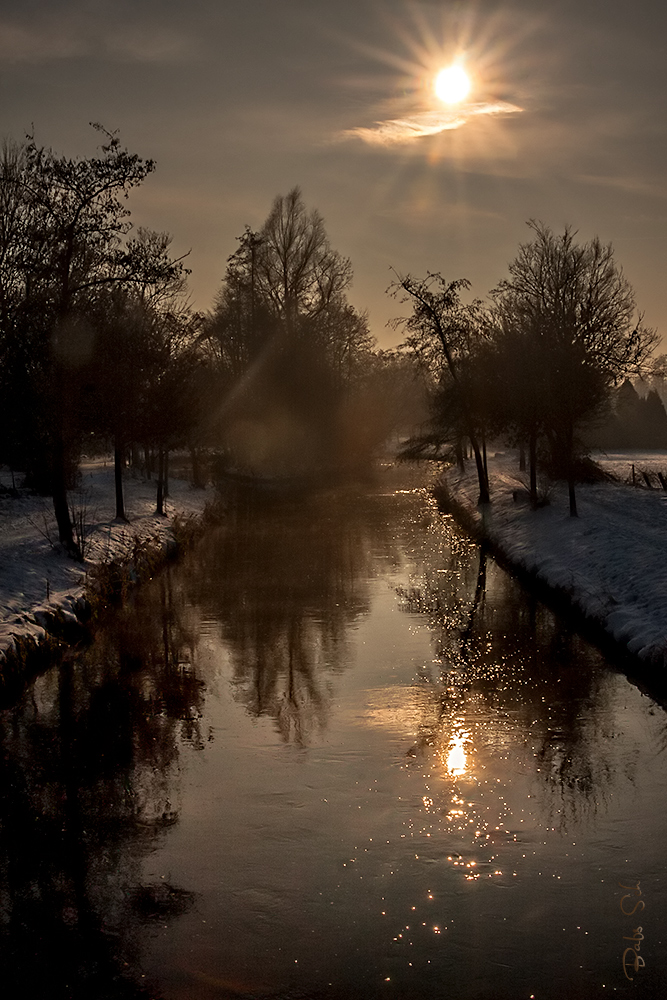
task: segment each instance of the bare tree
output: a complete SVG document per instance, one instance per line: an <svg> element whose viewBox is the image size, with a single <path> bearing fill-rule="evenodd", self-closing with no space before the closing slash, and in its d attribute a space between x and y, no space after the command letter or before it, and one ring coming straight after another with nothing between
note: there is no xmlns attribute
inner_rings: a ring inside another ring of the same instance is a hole
<svg viewBox="0 0 667 1000"><path fill-rule="evenodd" d="M288 333L298 333L301 319L311 319L326 310L335 298L345 292L352 280L352 270L350 261L331 248L321 215L316 210L306 211L299 188L295 187L285 196L278 196L260 233L256 261L256 278L258 289L265 300L283 321Z"/></svg>
<svg viewBox="0 0 667 1000"><path fill-rule="evenodd" d="M531 220L528 224L534 235L532 241L520 246L518 255L509 266L510 277L500 282L492 294L506 331L511 331L514 342L523 340L534 369L522 377L538 381L541 423L550 447L553 464L568 481L571 516L577 515L575 485L579 431L606 399L609 389L628 374L641 372L656 344L657 334L643 324L642 314L637 315L633 290L615 261L612 245L603 245L597 238L578 245L575 234L568 226L560 236L543 224Z"/></svg>
<svg viewBox="0 0 667 1000"><path fill-rule="evenodd" d="M246 227L235 253L228 258L227 271L213 311L204 324L200 340L208 342L217 362L221 393L216 410L219 435L231 456L247 468L309 468L338 461L348 431L341 433L341 415L374 345L366 316L349 303L345 293L352 280L351 262L332 249L320 213L307 210L297 187L286 196L277 197L263 226L257 233Z"/></svg>
<svg viewBox="0 0 667 1000"><path fill-rule="evenodd" d="M30 227L22 248L21 277L28 297L40 311L48 376L52 477L53 502L61 543L70 554L80 559L80 552L74 539L67 500L67 460L72 431L72 419L68 405L76 363L85 305L96 289L118 280L124 273L122 239L129 230L128 211L121 199L153 169L153 161L144 161L121 147L117 137L101 129L106 139L100 158L76 159L56 156L52 151L36 145L30 136L24 149L24 162L19 179L22 199L31 212Z"/></svg>
<svg viewBox="0 0 667 1000"><path fill-rule="evenodd" d="M45 425L50 455L50 483L61 544L73 557L82 557L73 535L67 499L68 469L75 461L79 425L76 400L82 366L91 353L94 334L88 317L103 289L120 285L135 287L158 297L185 273L181 263L170 258L168 236L140 232L136 239L127 241L130 225L125 201L131 189L142 182L155 165L124 149L116 135L96 125L103 138L100 156L68 159L37 145L32 135L12 157L11 190L21 209L21 225L13 228L11 266L1 277L3 295L7 292L21 305L23 330L29 332L31 344L32 388ZM3 191L10 191L3 178Z"/></svg>
<svg viewBox="0 0 667 1000"><path fill-rule="evenodd" d="M259 252L263 241L261 236L247 227L238 239L239 247L229 258L222 286L216 297L213 310L204 324L202 337L212 348L219 369L232 385L243 377L276 337L280 327L280 321L260 290L257 272Z"/></svg>
<svg viewBox="0 0 667 1000"><path fill-rule="evenodd" d="M469 439L474 453L479 485L479 503L488 503L490 499L488 477L483 452L483 436L480 417L481 407L475 406L469 375L469 363L473 355L475 345L482 335L481 304L477 302L467 305L461 302L460 291L470 287L469 282L463 278L448 283L439 273L429 273L425 279L416 279L410 276L399 276L388 291L402 303L410 303L412 315L394 320L395 327L402 327L408 334L404 344L436 375L441 392L446 392L461 428Z"/></svg>

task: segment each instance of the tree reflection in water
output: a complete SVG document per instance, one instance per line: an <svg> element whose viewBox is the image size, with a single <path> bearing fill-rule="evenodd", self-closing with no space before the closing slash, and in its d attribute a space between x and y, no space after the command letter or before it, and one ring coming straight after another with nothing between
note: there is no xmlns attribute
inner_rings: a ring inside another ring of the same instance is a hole
<svg viewBox="0 0 667 1000"><path fill-rule="evenodd" d="M36 680L15 708L0 713L0 887L1 981L8 997L138 997L148 995L139 972L138 926L152 920L164 923L190 907L193 895L158 877L148 885L141 882L141 859L150 851L161 831L178 821L176 777L179 733L195 741L203 691L192 665L192 638L175 610L169 575L164 575L154 591L142 594L115 622L114 634L103 634L88 655L63 664Z"/></svg>
<svg viewBox="0 0 667 1000"><path fill-rule="evenodd" d="M370 516L369 498L344 489L284 495L238 489L228 500L228 512L224 525L191 562L188 574L191 600L219 624L221 637L230 652L237 694L251 715L271 717L282 740L307 745L310 733L325 727L332 695L330 678L343 667L349 627L369 610L368 579L375 573L374 552L378 546L390 550L391 543L386 520Z"/></svg>
<svg viewBox="0 0 667 1000"><path fill-rule="evenodd" d="M509 744L526 744L525 767L532 768L549 795L545 805L553 825L563 829L603 801L614 770L601 737L609 736L607 686L603 658L559 622L555 615L497 567L484 549L471 542L447 516L435 515L417 558L417 570L409 588L399 589L403 610L425 616L431 629L439 667L422 675L423 720L412 757L436 752L445 759L454 739L464 727L476 751L484 750L501 757Z"/></svg>
<svg viewBox="0 0 667 1000"><path fill-rule="evenodd" d="M372 500L339 491L285 498L240 493L229 506L226 521L173 576L168 572L140 591L87 652L36 679L15 706L0 711L0 975L8 996L132 998L156 994L141 977L141 926L150 921L163 925L192 906L193 896L157 873L145 884L142 865L163 832L179 821L179 744L204 747L200 721L205 690L196 659L202 618L211 612L231 653L238 696L252 715L272 717L283 740L304 744L313 728L325 725L332 695L330 679L342 667L348 628L369 609L368 578L374 574L374 550L380 549L386 562L397 558L387 518Z"/></svg>

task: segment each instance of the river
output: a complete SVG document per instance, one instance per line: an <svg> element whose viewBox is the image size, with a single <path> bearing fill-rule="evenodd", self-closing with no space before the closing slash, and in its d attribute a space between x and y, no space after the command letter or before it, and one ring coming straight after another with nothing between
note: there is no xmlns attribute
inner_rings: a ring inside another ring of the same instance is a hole
<svg viewBox="0 0 667 1000"><path fill-rule="evenodd" d="M525 591L437 508L419 472L384 466L368 484L292 494L239 491L226 497L223 521L182 561L139 590L87 650L40 675L17 703L0 712L0 981L8 998L84 998L355 1000L431 998L498 1000L661 996L667 981L667 891L664 856L667 839L667 721L662 707L632 685L618 668Z"/></svg>

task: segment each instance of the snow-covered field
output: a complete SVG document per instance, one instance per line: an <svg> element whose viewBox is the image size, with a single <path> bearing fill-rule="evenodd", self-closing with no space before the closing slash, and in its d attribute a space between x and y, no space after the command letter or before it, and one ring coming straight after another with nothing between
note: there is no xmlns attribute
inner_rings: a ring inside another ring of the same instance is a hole
<svg viewBox="0 0 667 1000"><path fill-rule="evenodd" d="M96 564L126 557L131 553L136 540L143 542L153 539L158 543L166 545L172 536L170 524L175 516L201 515L207 501L211 499L211 490L195 489L183 480L172 478L169 483L169 496L165 503L166 517L156 516L156 482L126 475L124 482L127 524L115 520L113 462L98 458L81 464L81 487L69 495L70 505L83 527L85 559L83 563L74 562L59 551L57 530L51 500L21 492L17 498L0 492L0 655L13 644L14 637L25 636L41 637L45 633L40 623L48 613L58 610L66 617L72 614L76 602L83 595L87 575ZM12 487L11 474L3 468L0 472L0 483L5 487Z"/></svg>
<svg viewBox="0 0 667 1000"><path fill-rule="evenodd" d="M667 473L667 453L652 451L641 452L637 451L622 451L617 452L594 452L591 457L607 471L611 473L623 482L633 483L633 470L635 485L644 486L641 475L645 471L649 473L656 487L655 474L659 472Z"/></svg>
<svg viewBox="0 0 667 1000"><path fill-rule="evenodd" d="M575 606L646 663L667 667L667 493L639 485L639 471L667 473L667 453L638 453L595 454L593 458L622 481L577 486L578 518L570 518L565 484L548 485L549 505L532 511L523 488L527 475L519 472L517 459L512 453L497 454L489 460L492 502L484 512L476 506L478 490L472 462L462 477L454 468L444 476L449 489L511 563L535 575L543 583L566 592ZM637 488L630 485L634 463Z"/></svg>

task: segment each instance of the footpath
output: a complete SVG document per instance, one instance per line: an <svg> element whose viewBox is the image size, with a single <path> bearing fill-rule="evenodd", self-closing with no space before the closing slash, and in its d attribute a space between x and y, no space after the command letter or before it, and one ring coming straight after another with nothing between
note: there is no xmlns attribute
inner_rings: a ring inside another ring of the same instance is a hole
<svg viewBox="0 0 667 1000"><path fill-rule="evenodd" d="M473 462L468 462L465 474L451 468L442 476L442 490L470 526L513 568L553 592L646 665L659 669L667 667L667 492L634 486L629 481L633 463L636 467L636 483L643 482L640 469L655 473L667 471L667 454L594 456L602 467L618 476L619 480L577 486L578 518L569 517L567 489L563 483L548 487L548 504L533 510L528 502L526 473L520 473L516 455L498 453L489 459L491 504L477 507L478 488Z"/></svg>
<svg viewBox="0 0 667 1000"><path fill-rule="evenodd" d="M188 482L175 478L170 479L168 497L165 502L165 516L156 516L156 481L125 475L124 494L128 523L115 520L114 470L112 460L97 459L82 463L80 486L68 495L84 548L84 562L70 560L60 549L51 500L20 490L14 491L10 471L0 469L0 669L8 654L44 641L55 627L61 631L70 624L74 630L87 615L89 595L101 579L100 569L123 566L128 581L137 577L137 562L158 564L176 549L178 536L186 534L203 515L205 506L212 498L212 490L195 489Z"/></svg>

